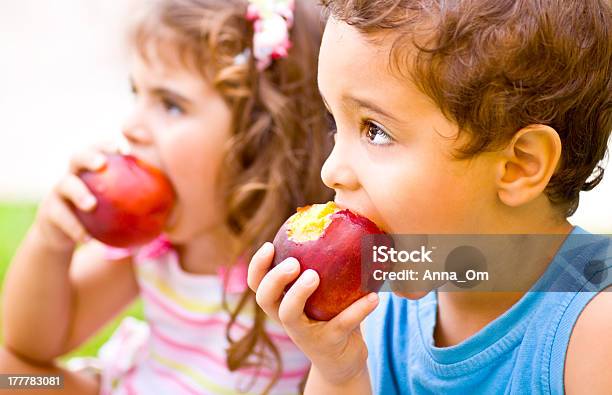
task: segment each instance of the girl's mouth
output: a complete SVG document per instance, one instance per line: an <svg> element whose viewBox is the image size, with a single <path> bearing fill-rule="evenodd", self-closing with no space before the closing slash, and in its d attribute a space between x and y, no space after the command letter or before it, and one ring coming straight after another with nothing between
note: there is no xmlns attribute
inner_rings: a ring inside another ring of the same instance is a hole
<svg viewBox="0 0 612 395"><path fill-rule="evenodd" d="M181 209L181 204L177 202L172 209L165 226L166 230L171 231L175 228L177 224L180 217Z"/></svg>
<svg viewBox="0 0 612 395"><path fill-rule="evenodd" d="M173 186L175 193L175 203L169 216L165 226L165 230L171 231L175 228L180 216L181 208L180 203L178 203L178 196L176 196L176 189L173 182L159 158L152 150L138 150L133 148L129 143L126 143L120 147L120 152L123 154L129 154L134 156L141 160L146 162L163 172Z"/></svg>

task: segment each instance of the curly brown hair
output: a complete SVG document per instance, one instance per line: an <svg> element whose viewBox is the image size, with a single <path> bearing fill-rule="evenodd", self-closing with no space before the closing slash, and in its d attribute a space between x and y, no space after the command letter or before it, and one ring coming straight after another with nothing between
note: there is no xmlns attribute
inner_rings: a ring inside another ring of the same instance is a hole
<svg viewBox="0 0 612 395"><path fill-rule="evenodd" d="M531 124L549 125L557 131L562 143L561 163L545 190L550 201L558 206L565 216L571 216L577 208L580 191L592 190L603 178L603 164L612 127L612 8L609 0L541 0L535 1L491 0L322 0L334 18L347 23L366 35L384 30L393 32L392 68L406 78L412 78L424 93L431 97L447 117L470 135L470 141L458 151L457 156L463 158L501 147L520 129ZM410 48L417 48L417 56L409 56Z"/></svg>
<svg viewBox="0 0 612 395"><path fill-rule="evenodd" d="M251 256L262 243L273 238L278 229L296 207L332 198L332 191L324 186L320 178L320 169L331 149L330 124L316 84L317 57L324 24L323 16L315 2L296 1L295 21L290 32L292 46L287 57L275 60L264 72L258 71L254 60L238 64L233 60L246 49L252 49L253 25L246 18L247 0L156 0L136 22L131 32L131 41L144 59L148 58L151 43L158 47L157 54L174 63L178 59L183 66L196 70L220 92L233 113L232 139L227 150L223 177L228 185L224 185L228 209L227 224L238 237L240 245L236 252L236 260ZM282 372L281 356L265 330L265 315L254 301L254 294L249 289L242 294L237 306L231 308L225 303L231 318L225 332L230 345L227 354L227 365L231 371L247 366L267 364L266 350L273 355L276 374L267 387L266 392L272 388ZM235 339L229 334L239 314L247 308L255 309L254 325L243 338Z"/></svg>

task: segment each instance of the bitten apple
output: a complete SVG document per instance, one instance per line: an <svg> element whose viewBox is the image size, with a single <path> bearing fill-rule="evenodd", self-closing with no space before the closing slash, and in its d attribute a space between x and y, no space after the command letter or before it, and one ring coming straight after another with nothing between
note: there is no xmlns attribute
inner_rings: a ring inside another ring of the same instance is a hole
<svg viewBox="0 0 612 395"><path fill-rule="evenodd" d="M313 319L323 321L330 320L355 301L371 291L377 291L383 282L363 284L363 280L372 276L364 276L363 270L368 270L361 262L364 235L386 235L371 221L346 209L340 209L333 201L325 204L316 204L301 208L284 223L274 238L275 253L273 267L288 257L294 257L300 262L300 273L308 269L314 269L318 274L320 279L319 286L306 302L305 309L306 315ZM383 244L390 246L393 240L389 237L383 239ZM367 252L372 247L365 247Z"/></svg>
<svg viewBox="0 0 612 395"><path fill-rule="evenodd" d="M169 181L162 171L130 155L108 154L105 166L96 172L86 171L79 173L79 177L85 183L97 200L97 204L93 211L85 212L75 208L75 213L91 236L106 244L117 247L130 247L144 244L150 241L160 234L164 227L172 209L175 199L174 191Z"/></svg>

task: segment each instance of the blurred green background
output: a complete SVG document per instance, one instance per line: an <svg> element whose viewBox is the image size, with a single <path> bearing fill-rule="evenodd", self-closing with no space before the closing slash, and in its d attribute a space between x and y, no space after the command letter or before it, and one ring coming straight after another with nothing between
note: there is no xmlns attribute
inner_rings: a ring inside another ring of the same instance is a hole
<svg viewBox="0 0 612 395"><path fill-rule="evenodd" d="M23 237L34 219L36 211L36 204L23 202L16 203L4 202L0 204L0 280L2 284L0 287L0 298L2 295L2 289L4 282L4 278L12 257ZM129 315L142 319L143 315L142 302L137 300L112 321L80 347L69 354L60 359L64 360L74 356L95 356L99 348L110 336L124 317ZM0 342L2 338L1 327L0 327Z"/></svg>

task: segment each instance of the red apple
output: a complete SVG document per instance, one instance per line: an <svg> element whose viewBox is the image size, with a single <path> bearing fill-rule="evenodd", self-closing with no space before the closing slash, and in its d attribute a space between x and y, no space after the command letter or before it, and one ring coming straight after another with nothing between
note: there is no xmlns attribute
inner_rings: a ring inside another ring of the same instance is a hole
<svg viewBox="0 0 612 395"><path fill-rule="evenodd" d="M127 247L141 245L150 241L160 234L164 227L174 204L175 196L172 186L162 171L130 155L109 154L104 167L96 172L86 171L79 173L79 177L85 183L97 200L97 204L93 211L87 212L75 209L75 213L91 236L106 244L117 247Z"/></svg>
<svg viewBox="0 0 612 395"><path fill-rule="evenodd" d="M313 319L323 321L330 320L355 301L372 291L378 291L383 282L363 284L362 279L373 277L364 275L363 270L370 270L362 264L362 243L366 235L386 235L372 221L347 209L340 209L333 201L325 204L316 204L301 208L283 224L274 239L275 253L273 267L288 257L294 257L300 262L300 273L310 268L317 272L320 279L319 286L306 302L305 309L306 315ZM383 239L383 244L390 244L391 238ZM364 251L371 251L371 247L366 246Z"/></svg>

